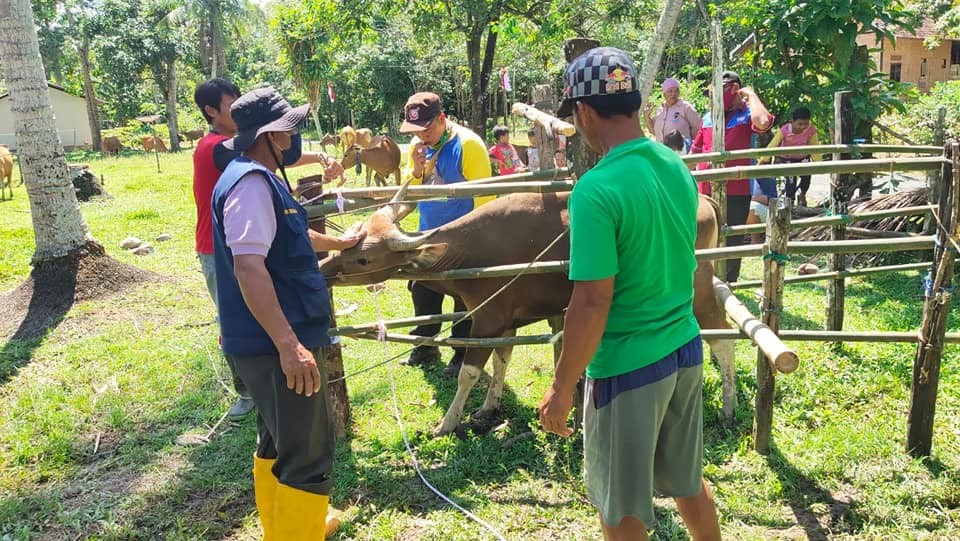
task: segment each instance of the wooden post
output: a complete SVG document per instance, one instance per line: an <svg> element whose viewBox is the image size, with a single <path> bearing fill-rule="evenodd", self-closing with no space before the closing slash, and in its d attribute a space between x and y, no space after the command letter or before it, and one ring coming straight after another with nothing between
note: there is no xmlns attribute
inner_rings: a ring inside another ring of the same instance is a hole
<svg viewBox="0 0 960 541"><path fill-rule="evenodd" d="M549 127L545 126L539 122L534 122L534 128L538 142L537 149L541 170L553 169L555 166L554 160L558 141L556 136ZM533 106L537 109L548 113L552 115L555 114L556 108L553 98L553 85L545 84L533 86L532 95Z"/></svg>
<svg viewBox="0 0 960 541"><path fill-rule="evenodd" d="M949 176L944 177L944 182L950 182L951 197L946 208L941 203L940 214L944 228L938 228L937 237L940 242L939 257L926 292L923 315L917 351L914 361L910 408L908 420L906 450L914 457L929 457L932 447L933 427L941 361L947 322L951 301L951 285L957 253L958 229L960 222L960 153L960 145L951 141L948 153L951 162Z"/></svg>
<svg viewBox="0 0 960 541"><path fill-rule="evenodd" d="M339 336L329 346L324 347L324 352L328 381L340 380L327 385L333 417L335 435L339 439L346 437L351 418L350 406L346 382L343 378L345 374L343 363L342 351ZM323 185L317 184L310 187L304 186L303 191L298 181L297 192L302 198L309 198L319 196ZM330 323L331 329L336 327L334 295L332 286L328 291L331 306ZM310 228L321 233L326 233L325 224L326 220L322 219L311 222ZM323 259L328 254L319 252L318 258Z"/></svg>
<svg viewBox="0 0 960 541"><path fill-rule="evenodd" d="M852 142L853 112L849 92L836 92L835 97L835 111L834 144L848 144ZM827 290L827 303L825 329L838 331L843 329L845 290L845 280L842 276L829 283ZM833 215L846 215L852 189L850 185L851 174L832 174L831 178L830 193L830 210ZM828 272L844 271L846 257L842 254L830 254L828 258ZM844 224L831 227L831 241L842 240L845 238ZM845 159L848 155L834 152L833 160Z"/></svg>
<svg viewBox="0 0 960 541"><path fill-rule="evenodd" d="M724 69L724 52L721 22L717 19L713 19L710 26L713 78L711 106L711 115L713 124L712 133L712 152L722 153L725 149L725 114L723 104L723 92L722 73ZM718 221L721 227L727 224L726 182L711 182L711 196L716 201L719 209ZM726 280L726 261L718 261L715 265L715 274L722 279ZM718 246L726 246L725 238L720 238Z"/></svg>
<svg viewBox="0 0 960 541"><path fill-rule="evenodd" d="M928 202L934 205L938 203L944 180L943 171L946 164L941 169L927 172L927 180ZM938 117L934 132L934 139L933 144L943 147L945 155L947 151L944 140L945 134L945 123L946 109L943 107L938 107ZM933 234L936 230L936 216L929 215L924 218L924 228L923 232L926 234Z"/></svg>
<svg viewBox="0 0 960 541"><path fill-rule="evenodd" d="M584 408L583 410L584 390L584 378L581 377L578 382L574 393L573 408L573 418L574 428L578 430L582 428ZM548 319L551 331L554 335L564 330L564 316L556 316ZM562 337L553 343L554 357L554 362L555 368L558 363L563 346L563 339Z"/></svg>
<svg viewBox="0 0 960 541"><path fill-rule="evenodd" d="M781 318L784 281L790 226L791 210L789 204L780 209L779 199L770 199L763 261L763 298L761 302L761 319L773 332L778 332ZM765 454L769 453L772 428L773 407L775 387L774 373L764 353L758 350L756 367L757 387L755 404L754 442L757 453Z"/></svg>
<svg viewBox="0 0 960 541"><path fill-rule="evenodd" d="M591 150L582 139L582 135L578 134L569 138L567 142L567 151L569 159L573 161L572 172L575 178L579 178L599 161L599 155ZM564 41L564 55L568 64L581 54L600 45L599 41L587 38L575 38Z"/></svg>

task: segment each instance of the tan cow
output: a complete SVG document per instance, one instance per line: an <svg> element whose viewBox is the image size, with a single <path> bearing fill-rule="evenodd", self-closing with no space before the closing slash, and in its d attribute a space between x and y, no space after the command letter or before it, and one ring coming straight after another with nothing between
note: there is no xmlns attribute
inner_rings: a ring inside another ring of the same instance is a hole
<svg viewBox="0 0 960 541"><path fill-rule="evenodd" d="M339 136L334 134L327 133L323 135L320 142L322 150L326 152L327 145L338 145L339 141Z"/></svg>
<svg viewBox="0 0 960 541"><path fill-rule="evenodd" d="M354 145L356 141L356 131L350 126L346 126L340 129L339 140L340 147L343 153L346 153L347 149Z"/></svg>
<svg viewBox="0 0 960 541"><path fill-rule="evenodd" d="M365 128L361 128L356 130L356 139L355 144L359 146L364 149L369 147L372 143L373 137L373 133L371 129Z"/></svg>
<svg viewBox="0 0 960 541"><path fill-rule="evenodd" d="M122 146L120 139L116 136L106 136L101 139L100 148L103 153L107 155L113 155L118 156Z"/></svg>
<svg viewBox="0 0 960 541"><path fill-rule="evenodd" d="M350 167L356 167L356 171L359 175L361 164L366 166L366 186L370 187L371 172L375 173L375 181L378 186L386 186L386 180L391 174L395 175L397 185L399 185L401 176L400 167L401 153L397 144L389 136L381 135L373 138L370 144L364 149L358 143L347 149L341 162L342 167L346 170Z"/></svg>
<svg viewBox="0 0 960 541"><path fill-rule="evenodd" d="M145 152L152 152L155 150L159 152L169 152L162 138L154 136L143 136L140 140Z"/></svg>
<svg viewBox="0 0 960 541"><path fill-rule="evenodd" d="M13 168L13 155L5 145L0 145L0 200L5 200L6 196L6 189L9 188L10 195L10 199L13 199L13 186L12 182Z"/></svg>

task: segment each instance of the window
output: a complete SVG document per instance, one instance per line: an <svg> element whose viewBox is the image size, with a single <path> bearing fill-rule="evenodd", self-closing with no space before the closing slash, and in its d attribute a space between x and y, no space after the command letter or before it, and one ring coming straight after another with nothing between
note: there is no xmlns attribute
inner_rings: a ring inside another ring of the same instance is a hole
<svg viewBox="0 0 960 541"><path fill-rule="evenodd" d="M890 79L897 82L901 82L902 64L898 62L899 63L891 63L890 68Z"/></svg>
<svg viewBox="0 0 960 541"><path fill-rule="evenodd" d="M923 78L927 77L927 59L923 58L921 62L920 69L920 77Z"/></svg>
<svg viewBox="0 0 960 541"><path fill-rule="evenodd" d="M960 40L955 40L951 42L951 57L950 64L960 64Z"/></svg>

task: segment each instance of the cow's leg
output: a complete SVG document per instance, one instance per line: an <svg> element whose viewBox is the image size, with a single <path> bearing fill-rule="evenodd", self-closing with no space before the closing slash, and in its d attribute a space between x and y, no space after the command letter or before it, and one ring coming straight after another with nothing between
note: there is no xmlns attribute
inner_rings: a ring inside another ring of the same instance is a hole
<svg viewBox="0 0 960 541"><path fill-rule="evenodd" d="M512 346L496 348L493 353L493 377L491 382L484 402L480 409L476 410L473 415L475 418L483 418L491 415L500 409L506 371L512 354ZM515 336L517 330L513 329L504 334L504 336Z"/></svg>
<svg viewBox="0 0 960 541"><path fill-rule="evenodd" d="M370 187L371 181L371 169L368 165L366 168L366 187Z"/></svg>
<svg viewBox="0 0 960 541"><path fill-rule="evenodd" d="M736 371L735 364L734 341L719 339L717 340L708 340L712 356L716 359L720 369L722 386L722 410L724 418L728 422L732 422L734 417L734 413L737 403L735 376Z"/></svg>
<svg viewBox="0 0 960 541"><path fill-rule="evenodd" d="M456 394L451 404L448 408L440 424L433 431L434 436L441 436L452 433L460 423L465 404L470 392L479 379L483 371L481 367L465 363L461 367L458 377L458 386Z"/></svg>

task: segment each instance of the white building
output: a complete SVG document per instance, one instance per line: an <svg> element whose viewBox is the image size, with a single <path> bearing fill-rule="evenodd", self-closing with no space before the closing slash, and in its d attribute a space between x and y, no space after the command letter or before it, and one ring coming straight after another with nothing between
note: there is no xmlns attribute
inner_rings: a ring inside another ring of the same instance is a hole
<svg viewBox="0 0 960 541"><path fill-rule="evenodd" d="M66 92L64 88L48 82L48 92L54 112L57 129L62 143L66 150L91 144L92 137L84 98ZM5 93L0 96L0 144L6 145L11 149L15 150L17 146L14 130L14 121L9 93Z"/></svg>

